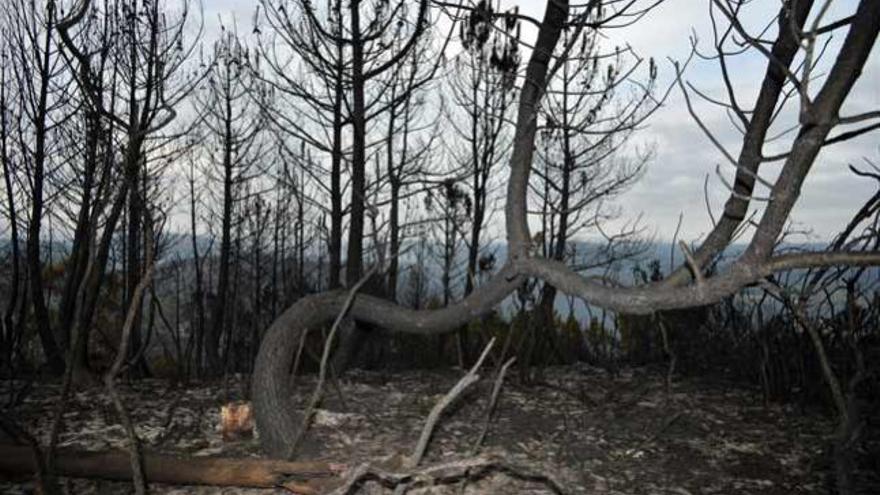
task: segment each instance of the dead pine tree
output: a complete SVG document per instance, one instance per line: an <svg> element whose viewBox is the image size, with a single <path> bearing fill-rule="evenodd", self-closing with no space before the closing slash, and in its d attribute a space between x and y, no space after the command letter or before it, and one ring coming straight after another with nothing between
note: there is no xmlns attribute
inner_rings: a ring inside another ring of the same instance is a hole
<svg viewBox="0 0 880 495"><path fill-rule="evenodd" d="M576 272L595 274L605 272L622 261L642 254L646 246L638 240L641 231L637 223L627 222L617 231L610 231L606 225L620 216L609 203L627 190L641 177L651 156L651 150L630 152L624 150L634 132L662 103L668 93L656 95L657 67L653 60L644 60L627 48L602 46L598 30L583 29L563 33L558 53L570 48L569 56L560 58L560 66L548 84L549 90L544 99L537 139L538 147L530 197L535 220L541 229L536 235L540 245L534 247L544 257L567 264ZM542 283L536 304L538 325L546 329L544 341L558 360L565 361L567 353L560 349L563 344L555 337L557 289L551 284ZM581 247L571 240L587 234L598 240Z"/></svg>
<svg viewBox="0 0 880 495"><path fill-rule="evenodd" d="M12 2L2 6L4 44L10 65L5 84L11 91L5 95L5 106L14 105L16 118L5 123L14 128L16 155L21 161L20 168L28 179L23 182L27 188L28 203L25 254L28 277L28 293L37 332L49 367L56 375L64 371L63 349L58 340L50 318L43 269L54 261L46 258L43 234L43 223L47 218L54 194L50 173L58 164L54 162L60 142L51 131L56 121L62 121L65 109L61 79L64 75L65 67L58 45L57 23L59 15L57 2L51 1L34 6L26 2ZM6 162L8 167L9 151L7 147Z"/></svg>
<svg viewBox="0 0 880 495"><path fill-rule="evenodd" d="M329 177L329 184L318 190L317 197L329 196L329 207L326 212L330 222L328 241L328 285L332 290L342 285L342 256L345 189L348 173L343 166L346 145L343 141L345 127L349 121L346 105L346 96L349 86L347 73L349 56L342 36L343 28L342 2L329 2L326 22L306 15L305 9L313 8L310 3L297 1L273 2L262 1L257 12L257 38L260 61L254 64L255 74L270 88L271 96L266 102L272 105L266 109L266 114L279 134L278 143L289 157L299 155L296 146L287 144L289 138L305 143L311 149L330 156L330 170L316 169L307 171L312 175L323 178ZM290 52L275 50L275 44L283 44ZM288 69L295 63L302 70L294 72ZM289 179L293 170L288 170L282 175ZM326 132L314 132L314 128L329 130Z"/></svg>
<svg viewBox="0 0 880 495"><path fill-rule="evenodd" d="M418 230L417 224L420 220L418 213L408 202L430 185L432 173L427 170L432 154L437 152L435 144L438 136L438 117L430 114L428 99L438 71L442 66L444 52L431 49L434 36L424 35L418 45L411 49L409 56L403 61L401 69L389 73L387 84L391 87L378 110L384 110L387 126L384 137L384 174L382 168L376 171L375 199L373 203L377 211L384 211L387 217L387 252L382 254L388 261L386 270L385 295L391 300L397 301L401 259L408 238L413 236L413 230ZM378 250L381 246L375 245L373 250ZM374 232L375 237L381 232Z"/></svg>
<svg viewBox="0 0 880 495"><path fill-rule="evenodd" d="M57 24L57 31L80 93L83 107L95 115L95 125L90 129L103 137L99 154L105 186L99 188L103 195L89 213L88 230L98 238L93 247L82 241L81 248L90 250L83 260L93 257L94 268L85 279L84 271L72 270L70 274L81 278L75 286L86 285L85 297L76 301L71 310L81 320L68 322L88 333L101 301L102 289L105 285L111 252L117 233L125 235L127 290L124 299L130 303L141 274L144 249L139 228L142 216L155 198L157 176L162 169L154 159L167 164L168 151L186 131L172 133L164 132L177 117L176 106L191 94L204 75L199 71L185 71L196 44L187 38L186 31L190 18L187 3L173 16L168 16L159 2L140 4L134 1L111 4L93 5L90 0L76 3ZM86 380L91 374L87 360L88 334L78 340L80 346L72 356L76 362L77 376ZM135 313L132 354L142 356L140 345L140 311ZM93 52L97 46L104 58L95 60ZM89 32L98 32L97 39L86 37ZM65 292L76 298L78 289Z"/></svg>
<svg viewBox="0 0 880 495"><path fill-rule="evenodd" d="M8 368L9 375L13 376L24 331L25 314L27 306L26 293L25 289L27 282L21 249L21 236L19 230L18 189L15 185L16 178L20 172L18 164L13 161L11 153L11 110L6 63L9 59L5 40L0 40L0 59L4 65L0 69L0 160L2 160L3 188L6 200L4 216L9 228L10 253L8 262L11 267L9 296L2 314L0 341L0 350L3 362Z"/></svg>
<svg viewBox="0 0 880 495"><path fill-rule="evenodd" d="M416 87L427 84L431 79L430 71L405 80L408 88L398 93L389 102L387 90L405 74L414 74L403 69L419 59L412 54L422 49L423 35L429 28L428 0L422 0L414 5L410 2L348 2L332 1L320 6L307 1L291 0L283 2L262 2L258 19L266 23L258 29L260 38L265 27L272 28L276 35L261 42L264 79L271 87L285 111L270 111L273 120L283 132L305 142L330 157L329 180L323 179L329 171L318 169L315 173L329 184L329 287L334 288L359 280L363 267L365 253L369 251L367 203L380 177L370 177L368 162L367 125L389 112L397 112ZM341 337L341 349L357 349L364 332L347 330ZM351 353L343 351L336 354L334 368L344 369ZM272 48L274 42L283 42L293 56L287 56ZM348 226L345 257L343 262L343 222L346 217ZM301 69L301 74L290 71L291 66Z"/></svg>
<svg viewBox="0 0 880 495"><path fill-rule="evenodd" d="M520 67L520 22L495 15L491 2L480 2L474 10L467 11L457 19L462 50L453 60L448 83L448 91L451 102L446 112L446 120L452 131L443 139L454 160L455 167L450 173L464 177L460 185L468 191L472 205L471 219L464 235L467 249L467 270L464 282L464 295L470 294L476 287L479 259L487 240L484 232L496 213L494 205L504 177L502 166L509 154L512 134L510 118L514 106L517 73Z"/></svg>
<svg viewBox="0 0 880 495"><path fill-rule="evenodd" d="M204 130L205 138L201 149L207 164L203 171L206 179L220 187L209 189L218 192L212 201L214 217L219 219L219 263L212 307L206 309L211 315L205 332L203 348L209 373L216 375L223 371L222 340L232 330L231 311L236 304L232 297L232 274L237 265L233 257L235 222L246 202L252 200L245 192L260 170L259 163L265 157L267 142L264 138L265 122L259 91L254 86L249 65L250 51L235 32L223 30L211 56L206 84L203 90L195 93L195 104L202 117L200 124Z"/></svg>
<svg viewBox="0 0 880 495"><path fill-rule="evenodd" d="M456 222L455 228L465 251L466 266L463 276L463 296L469 295L478 286L479 262L491 240L486 229L496 217L505 173L503 164L510 154L513 130L510 122L515 100L516 84L521 61L520 46L520 22L514 18L498 16L491 2L480 2L472 9L453 11L462 51L453 58L444 89L450 101L445 107L443 123L452 132L441 134L441 139L451 158L448 174L460 178L455 185L467 199L463 202L467 207L465 222ZM471 361L471 340L465 327L455 334L460 367ZM444 216L441 221L446 224L449 220ZM448 304L446 295L444 290L444 303Z"/></svg>

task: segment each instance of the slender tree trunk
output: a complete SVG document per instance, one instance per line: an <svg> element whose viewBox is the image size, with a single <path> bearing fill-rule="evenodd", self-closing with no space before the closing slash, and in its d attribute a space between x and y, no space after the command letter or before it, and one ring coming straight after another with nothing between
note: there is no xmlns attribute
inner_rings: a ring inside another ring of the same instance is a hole
<svg viewBox="0 0 880 495"><path fill-rule="evenodd" d="M91 223L93 191L98 160L98 149L102 128L99 115L93 111L88 111L85 117L86 126L85 151L83 158L83 187L71 251L70 264L65 282L63 295L60 305L59 322L62 347L68 349L72 341L73 316L75 311L78 288L82 281L90 254L90 233L93 228Z"/></svg>
<svg viewBox="0 0 880 495"><path fill-rule="evenodd" d="M353 105L352 110L353 140L351 201L349 231L348 254L346 268L346 277L347 285L351 286L360 279L363 269L363 244L366 192L365 122L365 81L363 76L364 64L363 46L361 41L360 20L360 0L352 0L350 9L351 13L352 73L352 97Z"/></svg>
<svg viewBox="0 0 880 495"><path fill-rule="evenodd" d="M91 204L83 205L78 225L77 237L73 259L80 273L70 274L61 308L62 333L71 345L78 343L76 348L71 351L75 380L94 381L89 373L88 352L92 316L106 267L109 245L102 247L111 241L121 209L114 212L113 205L105 223L101 246L96 246L92 240L97 234L98 215L103 211L112 196L112 170L116 164L114 136L115 124L111 121L105 128L99 111L88 110L86 117L87 128L85 162L86 172L85 183L90 194L83 194L84 203L90 199ZM94 95L100 98L103 93L103 82L91 83L94 79L90 66L81 67L83 81L88 81L82 89L83 98L87 99ZM110 91L109 107L114 108L117 97L115 74L109 85ZM92 291L83 296L80 291L84 283ZM96 183L98 162L101 166L100 174L101 181ZM123 162L123 168L127 170L129 162L127 153ZM118 196L121 205L125 197L125 192ZM74 330L84 333L81 337L73 335ZM122 191L127 190L128 184L123 180ZM88 266L91 259L94 266L89 271ZM130 139L129 146L135 142Z"/></svg>
<svg viewBox="0 0 880 495"><path fill-rule="evenodd" d="M203 280L202 267L199 250L197 233L195 181L194 171L191 165L189 184L190 188L190 222L191 240L195 277L195 292L194 296L195 310L195 334L193 340L196 344L196 366L197 370L201 371L202 359L202 344L205 334L205 314Z"/></svg>
<svg viewBox="0 0 880 495"><path fill-rule="evenodd" d="M389 247L390 255L387 278L386 293L389 300L396 301L397 283L399 265L398 256L400 248L399 200L400 190L400 177L396 170L394 156L394 141L396 118L396 107L392 105L389 112L389 120L386 139L386 155L387 167L390 185L389 232ZM391 90L391 100L395 99L397 86L393 84ZM405 143L406 134L403 138Z"/></svg>
<svg viewBox="0 0 880 495"><path fill-rule="evenodd" d="M104 224L104 229L95 254L95 263L94 268L85 281L84 300L80 303L83 305L78 324L80 331L86 332L81 339L73 339L79 342L73 354L74 364L74 375L78 381L81 378L88 380L90 376L87 367L88 330L91 326L101 296L100 291L103 284L116 227L123 215L129 190L138 185L127 179L134 176L136 181L136 172L139 167L141 150L144 138L135 119L132 119L133 127L129 129L128 134L129 139L126 148L123 160L123 179Z"/></svg>
<svg viewBox="0 0 880 495"><path fill-rule="evenodd" d="M48 364L54 373L63 373L65 364L51 327L49 314L45 298L42 271L40 236L45 198L43 192L45 178L46 142L48 111L49 76L51 68L50 59L55 3L50 0L47 10L47 27L41 57L41 74L38 92L38 101L35 116L35 143L32 176L31 216L28 231L28 237L26 246L30 279L30 291L37 329Z"/></svg>
<svg viewBox="0 0 880 495"><path fill-rule="evenodd" d="M11 260L12 267L10 295L8 303L3 316L3 361L9 365L13 364L14 347L21 329L21 321L15 322L14 315L18 302L21 280L21 263L20 242L18 230L18 220L12 181L12 171L8 153L8 133L6 83L6 67L2 66L0 70L0 150L3 169L3 176L7 201L8 219L10 224Z"/></svg>
<svg viewBox="0 0 880 495"><path fill-rule="evenodd" d="M143 277L142 252L144 244L152 240L142 238L146 196L146 188L143 180L141 166L142 161L139 157L137 166L131 170L132 176L126 179L134 185L129 190L127 231L126 240L126 289L125 308L133 308L131 336L128 348L131 358L138 358L133 372L143 376L147 371L141 350L142 340L143 315L142 306L143 297L142 292L138 295L137 287Z"/></svg>
<svg viewBox="0 0 880 495"><path fill-rule="evenodd" d="M346 266L346 286L352 286L361 278L363 270L363 242L365 222L366 181L365 128L366 124L365 107L365 80L363 74L364 55L360 27L360 0L352 0L350 5L351 17L350 21L352 53L352 112L353 142L350 216ZM342 373L347 369L366 337L366 331L352 324L347 324L342 328L339 339L340 343L334 357L332 366L337 373Z"/></svg>
<svg viewBox="0 0 880 495"><path fill-rule="evenodd" d="M562 126L563 130L563 171L560 195L559 216L559 222L556 234L551 236L552 241L551 245L552 251L548 255L553 259L560 262L564 260L568 236L571 177L573 166L571 135L569 128L568 93L564 91L563 96ZM555 307L555 302L558 291L556 287L546 282L542 286L539 310L543 319L544 334L556 352L559 347L556 342ZM562 354L557 352L559 358L562 359ZM545 235L551 235L550 233L545 231Z"/></svg>
<svg viewBox="0 0 880 495"><path fill-rule="evenodd" d="M306 221L305 220L305 199L306 195L305 186L305 177L303 176L300 181L300 189L298 193L297 210L297 235L298 239L297 272L297 282L299 293L304 295L308 292L306 287L305 274L305 261L306 253L305 230Z"/></svg>
<svg viewBox="0 0 880 495"><path fill-rule="evenodd" d="M278 313L277 309L278 297L278 274L279 252L279 233L281 218L281 205L278 197L280 188L276 189L276 202L274 212L273 237L272 241L273 245L272 256L271 287L271 313L272 319L276 318Z"/></svg>
<svg viewBox="0 0 880 495"><path fill-rule="evenodd" d="M481 185L481 170L487 165L481 162L481 155L479 151L479 140L480 136L479 125L479 113L477 109L479 98L479 83L486 77L484 76L475 80L471 86L474 108L471 112L471 164L474 200L474 217L471 226L471 236L468 251L467 271L465 285L465 295L469 295L475 289L475 280L479 249L479 241L483 220L483 212L478 200L482 196Z"/></svg>
<svg viewBox="0 0 880 495"><path fill-rule="evenodd" d="M232 107L230 99L225 98L225 128L223 161L224 173L223 208L222 218L220 255L217 287L214 307L205 349L208 361L208 366L211 373L218 374L222 372L223 363L221 358L220 347L222 336L228 327L226 323L229 286L229 281L232 241L231 237L233 206L233 192L234 184L232 156L232 130L231 126L232 118Z"/></svg>
<svg viewBox="0 0 880 495"><path fill-rule="evenodd" d="M249 346L248 361L245 367L246 372L252 372L252 364L255 357L262 328L261 315L260 309L262 305L261 294L262 265L261 252L261 247L263 227L263 215L261 203L257 200L256 205L256 230L253 234L253 241L252 245L253 255L253 295L252 308L253 314L250 323L252 332Z"/></svg>
<svg viewBox="0 0 880 495"><path fill-rule="evenodd" d="M341 73L335 85L333 109L333 138L331 158L331 226L329 249L329 281L328 285L330 290L341 287L341 268L342 234L343 210L342 205L343 197L341 176L342 172L342 102L344 97L341 77Z"/></svg>
<svg viewBox="0 0 880 495"><path fill-rule="evenodd" d="M386 293L387 298L392 301L397 301L397 292L399 265L399 255L401 247L400 220L399 221L400 184L398 180L392 180L391 187L390 222L390 240L390 256L388 266L388 273Z"/></svg>
<svg viewBox="0 0 880 495"><path fill-rule="evenodd" d="M234 243L234 248L233 257L235 261L231 279L232 283L230 288L229 299L231 304L226 316L229 324L227 328L223 357L223 365L222 372L224 376L228 376L227 373L236 370L236 360L244 355L246 350L239 347L242 342L236 340L235 330L239 328L241 307L236 303L242 300L239 292L241 288L242 268L242 224L239 220L236 230L236 237Z"/></svg>

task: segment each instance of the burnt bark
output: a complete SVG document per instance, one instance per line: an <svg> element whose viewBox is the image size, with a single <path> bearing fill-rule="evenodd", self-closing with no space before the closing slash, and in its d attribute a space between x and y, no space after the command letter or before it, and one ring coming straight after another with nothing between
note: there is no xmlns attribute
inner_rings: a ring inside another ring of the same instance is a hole
<svg viewBox="0 0 880 495"><path fill-rule="evenodd" d="M351 71L352 111L351 119L353 132L352 155L352 171L350 215L346 267L346 283L350 286L360 279L363 271L363 242L365 222L366 194L366 135L364 58L363 45L361 39L360 12L360 0L352 0L350 8L350 22L352 57Z"/></svg>
<svg viewBox="0 0 880 495"><path fill-rule="evenodd" d="M31 179L30 216L26 246L32 308L39 337L50 369L58 375L64 372L65 363L52 328L47 304L45 299L41 242L41 231L45 202L44 197L47 137L48 127L48 102L52 59L52 52L55 9L55 1L49 1L47 8L47 24L42 46L37 57L39 75L35 84L37 97L33 118L35 143L31 163Z"/></svg>
<svg viewBox="0 0 880 495"><path fill-rule="evenodd" d="M7 200L8 218L10 226L11 259L12 271L10 283L11 287L9 298L2 319L2 346L3 360L7 365L12 366L16 343L23 330L23 318L16 320L14 315L19 302L19 294L21 290L21 257L20 240L18 228L18 216L13 185L13 166L10 161L8 144L9 128L7 113L9 109L6 90L7 80L5 66L0 69L0 157L2 161L4 185Z"/></svg>

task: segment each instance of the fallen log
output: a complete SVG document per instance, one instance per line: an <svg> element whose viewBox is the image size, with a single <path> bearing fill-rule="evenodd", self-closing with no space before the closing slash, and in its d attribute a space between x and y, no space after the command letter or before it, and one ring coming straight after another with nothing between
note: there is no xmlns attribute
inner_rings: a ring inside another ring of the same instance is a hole
<svg viewBox="0 0 880 495"><path fill-rule="evenodd" d="M274 488L283 487L298 493L315 493L318 487L311 482L337 482L339 474L346 469L345 465L316 461L295 462L270 459L195 457L181 457L148 453L143 453L144 473L148 483ZM131 480L132 475L129 454L122 450L102 451L86 451L58 448L55 459L55 474L61 476L105 479L122 481ZM27 446L0 445L0 473L15 474L30 474L36 471L32 447Z"/></svg>

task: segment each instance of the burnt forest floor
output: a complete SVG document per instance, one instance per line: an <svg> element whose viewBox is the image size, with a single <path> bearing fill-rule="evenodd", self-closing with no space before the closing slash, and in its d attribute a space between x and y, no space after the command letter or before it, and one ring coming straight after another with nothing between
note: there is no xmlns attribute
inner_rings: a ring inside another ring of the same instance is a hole
<svg viewBox="0 0 880 495"><path fill-rule="evenodd" d="M553 476L574 493L619 494L828 494L831 464L827 447L833 428L828 417L789 405L764 404L759 393L716 381L676 378L669 396L665 391L663 373L646 369L626 369L614 376L598 368L578 365L544 369L532 384L522 385L513 369L505 383L482 450ZM412 451L429 410L462 376L461 370L376 372L354 371L344 376L337 389L328 384L325 401L302 448L301 459L323 459L355 465L367 461L377 461ZM258 438L224 443L218 428L220 404L245 397L247 381L240 377L178 388L163 380L120 381L119 386L145 447L151 451L192 456L260 456ZM126 443L109 398L101 388L73 393L66 411L60 446L94 450L123 447ZM482 428L493 379L484 377L439 422L423 464L429 464L466 458ZM45 443L59 389L58 382L39 382L9 415ZM415 493L547 493L543 485L496 472L450 486L423 487ZM125 483L65 478L62 484L68 493L128 493L131 485ZM271 490L153 485L153 493L283 493ZM1 493L33 493L34 483L0 480ZM299 378L298 392L305 398L317 379L308 376ZM368 482L357 493L386 493L382 487ZM4 397L13 382L0 385Z"/></svg>

